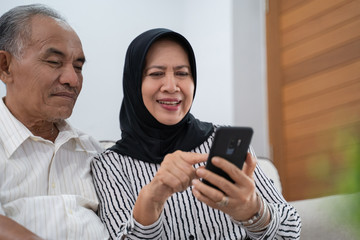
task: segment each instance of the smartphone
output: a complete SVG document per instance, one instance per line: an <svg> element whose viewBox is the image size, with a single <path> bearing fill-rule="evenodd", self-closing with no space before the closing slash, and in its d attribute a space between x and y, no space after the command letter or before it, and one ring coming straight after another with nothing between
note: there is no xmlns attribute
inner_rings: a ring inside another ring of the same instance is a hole
<svg viewBox="0 0 360 240"><path fill-rule="evenodd" d="M217 156L221 157L235 164L238 168L242 169L244 163L246 159L247 154L253 133L253 129L250 127L219 127L216 131L212 146L211 147L206 165L206 169L207 169L225 178L234 183L230 176L221 169L214 166L211 162L212 157ZM207 184L217 189L219 189L209 182L204 179L202 181Z"/></svg>

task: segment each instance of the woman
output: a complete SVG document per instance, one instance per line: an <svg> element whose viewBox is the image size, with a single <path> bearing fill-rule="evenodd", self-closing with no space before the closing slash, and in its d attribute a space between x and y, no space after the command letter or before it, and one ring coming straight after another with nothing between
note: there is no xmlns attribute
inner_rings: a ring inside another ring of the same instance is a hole
<svg viewBox="0 0 360 240"><path fill-rule="evenodd" d="M257 166L255 157L248 155L242 170L221 158L212 158L213 164L228 173L236 183L232 183L204 169L208 153L217 127L212 124L199 121L189 112L194 98L196 86L196 67L194 54L191 46L182 35L167 29L153 29L143 33L133 40L128 49L125 61L123 80L124 96L120 113L120 123L123 137L114 146L94 159L92 167L95 184L100 201L100 216L114 239L227 239L295 239L299 238L301 222L296 210L289 205ZM220 191L201 182L199 178L205 179L218 187Z"/></svg>

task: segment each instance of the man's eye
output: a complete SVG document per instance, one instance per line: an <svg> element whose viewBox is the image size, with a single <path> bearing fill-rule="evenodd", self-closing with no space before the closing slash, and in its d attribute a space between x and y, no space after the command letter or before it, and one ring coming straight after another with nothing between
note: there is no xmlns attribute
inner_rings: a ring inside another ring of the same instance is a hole
<svg viewBox="0 0 360 240"><path fill-rule="evenodd" d="M74 69L78 72L82 72L82 66L74 66Z"/></svg>
<svg viewBox="0 0 360 240"><path fill-rule="evenodd" d="M57 61L46 60L48 61L45 61L51 65L60 65L61 63Z"/></svg>

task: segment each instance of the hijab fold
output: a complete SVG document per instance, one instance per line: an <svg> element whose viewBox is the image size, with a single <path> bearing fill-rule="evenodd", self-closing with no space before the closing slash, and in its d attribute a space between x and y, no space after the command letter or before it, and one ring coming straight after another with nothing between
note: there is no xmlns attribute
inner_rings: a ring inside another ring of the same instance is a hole
<svg viewBox="0 0 360 240"><path fill-rule="evenodd" d="M143 72L146 56L149 49L154 42L163 38L168 38L180 44L184 49L187 52L194 83L194 97L196 89L196 66L194 52L189 42L180 34L168 29L160 28L149 30L141 34L132 41L128 48L125 59L123 78L123 91L124 95L120 112L120 126L122 133L122 138L110 149L120 154L129 156L142 161L153 163L161 163L165 155L173 152L177 150L189 151L200 145L210 136L214 129L212 123L202 122L196 119L189 111L180 122L174 125L166 125L159 122L152 116L143 103L141 88Z"/></svg>

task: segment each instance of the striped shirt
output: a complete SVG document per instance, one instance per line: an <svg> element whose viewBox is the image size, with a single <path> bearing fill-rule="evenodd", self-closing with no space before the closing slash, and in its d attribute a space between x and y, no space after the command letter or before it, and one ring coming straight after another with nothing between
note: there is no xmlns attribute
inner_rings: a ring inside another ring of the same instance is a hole
<svg viewBox="0 0 360 240"><path fill-rule="evenodd" d="M0 213L14 220L36 234L45 239L108 239L108 233L96 213L98 206L98 201L90 172L90 161L94 155L103 150L94 139L74 129L65 121L57 125L60 131L55 143L33 135L28 129L11 114L0 98Z"/></svg>
<svg viewBox="0 0 360 240"><path fill-rule="evenodd" d="M92 166L93 176L96 190L100 199L99 213L100 217L107 227L112 239L220 239L300 239L301 220L295 209L285 201L283 197L276 189L272 183L257 165L254 175L257 190L267 202L273 217L268 228L262 232L257 233L251 232L239 225L223 212L212 208L197 200L193 195L190 187L185 191L175 193L166 201L163 212L158 220L150 226L141 226L132 216L132 210L140 190L151 181L160 167L160 164L147 163L127 156L120 155L110 150L106 151L93 159ZM208 153L214 137L212 134L209 139L191 152Z"/></svg>

